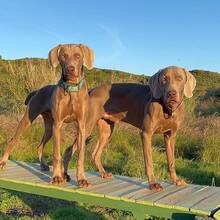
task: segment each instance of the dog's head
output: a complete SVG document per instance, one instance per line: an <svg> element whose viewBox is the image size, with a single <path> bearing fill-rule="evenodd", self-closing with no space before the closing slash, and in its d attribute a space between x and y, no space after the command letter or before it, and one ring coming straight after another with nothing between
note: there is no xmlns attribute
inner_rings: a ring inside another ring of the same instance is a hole
<svg viewBox="0 0 220 220"><path fill-rule="evenodd" d="M86 46L81 44L66 44L62 45L59 45L52 49L49 53L49 62L51 66L55 68L56 67L60 64L62 69L62 76L64 81L72 83L79 83L80 79L82 78L83 72L83 65L87 67L89 70L93 68L94 57L94 53L93 50Z"/></svg>
<svg viewBox="0 0 220 220"><path fill-rule="evenodd" d="M169 111L172 112L176 110L176 109L182 101L184 95L189 98L193 96L193 92L195 88L196 84L196 80L194 76L186 70L184 68L176 67L168 67L161 70L160 70L150 78L150 83L149 81L150 88L154 98L158 99L162 99L164 104Z"/></svg>

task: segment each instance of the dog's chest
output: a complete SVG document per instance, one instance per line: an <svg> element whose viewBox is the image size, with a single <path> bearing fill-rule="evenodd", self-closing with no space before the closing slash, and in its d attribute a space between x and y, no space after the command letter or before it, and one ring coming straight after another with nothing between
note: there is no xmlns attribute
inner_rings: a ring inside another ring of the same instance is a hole
<svg viewBox="0 0 220 220"><path fill-rule="evenodd" d="M157 124L155 133L164 133L168 131L174 130L178 130L177 129L179 125L177 117L172 117L170 116L169 118L165 118L165 117L160 119Z"/></svg>
<svg viewBox="0 0 220 220"><path fill-rule="evenodd" d="M69 93L65 95L62 92L61 97L57 105L57 112L59 112L59 117L60 119L66 121L64 122L69 122L81 119L85 117L85 113L87 110L86 106L88 106L88 94L85 95L85 92L81 91L80 92L74 93Z"/></svg>

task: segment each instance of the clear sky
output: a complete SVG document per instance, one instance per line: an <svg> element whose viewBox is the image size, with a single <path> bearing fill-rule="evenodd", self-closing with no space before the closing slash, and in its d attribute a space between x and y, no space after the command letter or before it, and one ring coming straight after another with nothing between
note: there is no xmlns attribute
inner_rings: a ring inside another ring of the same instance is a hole
<svg viewBox="0 0 220 220"><path fill-rule="evenodd" d="M95 67L117 69L135 73L151 75L161 68L171 65L182 66L190 70L195 69L200 69L211 70L220 72L220 0L185 0L181 1L159 0L152 1L144 0L68 0L1 0L0 9L0 54L5 59L11 59L27 57L33 57L46 58L50 49L58 44L65 43L83 43L94 49L96 56Z"/></svg>

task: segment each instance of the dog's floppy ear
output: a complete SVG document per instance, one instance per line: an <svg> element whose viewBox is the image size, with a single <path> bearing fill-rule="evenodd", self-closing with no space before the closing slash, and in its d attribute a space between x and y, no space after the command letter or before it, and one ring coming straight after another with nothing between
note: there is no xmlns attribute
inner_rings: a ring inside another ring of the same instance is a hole
<svg viewBox="0 0 220 220"><path fill-rule="evenodd" d="M162 71L163 70L159 70L158 72L151 77L150 78L149 83L150 89L152 93L154 98L158 99L161 98L162 94L162 92L160 86L160 78Z"/></svg>
<svg viewBox="0 0 220 220"><path fill-rule="evenodd" d="M54 68L58 66L59 62L58 58L59 50L61 45L59 45L50 50L49 55L48 53L49 64Z"/></svg>
<svg viewBox="0 0 220 220"><path fill-rule="evenodd" d="M88 68L86 69L91 70L93 68L93 64L95 55L92 49L82 44L79 45L79 46L82 51L83 55L83 64Z"/></svg>
<svg viewBox="0 0 220 220"><path fill-rule="evenodd" d="M195 88L196 84L196 80L195 78L191 73L184 69L184 71L186 74L186 83L184 87L184 95L189 98L191 98L193 96L193 92Z"/></svg>

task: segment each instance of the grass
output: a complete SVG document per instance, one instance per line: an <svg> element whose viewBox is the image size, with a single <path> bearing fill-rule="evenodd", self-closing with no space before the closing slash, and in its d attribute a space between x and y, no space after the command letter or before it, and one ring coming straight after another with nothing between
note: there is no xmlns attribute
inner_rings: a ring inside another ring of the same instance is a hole
<svg viewBox="0 0 220 220"><path fill-rule="evenodd" d="M176 150L176 163L177 173L189 183L212 185L214 179L216 186L220 186L220 156L219 152L220 140L220 111L219 107L220 99L219 92L220 78L220 74L207 71L193 70L192 72L195 76L197 80L197 87L193 98L186 100L186 117L177 137ZM41 59L22 59L13 61L0 60L0 135L0 155L14 132L25 107L23 103L26 96L29 92L40 87L50 83L55 83L59 77L59 69L55 70L51 70L47 64L47 60ZM131 214L123 211L91 206L83 204L74 203L4 190L0 189L0 219L103 219L134 219ZM137 129L127 125L117 125L110 141L103 154L103 162L106 169L114 174L118 174L145 178L145 173L141 140ZM22 136L11 155L11 159L26 161L37 162L37 148L43 133L42 121L39 118ZM90 88L106 82L128 82L147 83L149 77L135 75L119 71L111 70L104 70L95 68L91 71L85 70L86 74L86 79ZM156 135L153 140L153 145L154 169L156 177L161 180L169 180L169 176L167 170L165 148L162 136ZM85 170L97 170L91 158L91 153L98 137L95 129L87 143L86 152ZM69 124L64 126L62 136L62 144L61 149L63 154L65 147L72 143L72 138L73 126ZM47 145L45 151L45 156L51 165L52 145L51 140ZM75 167L76 163L76 156L75 154L69 166Z"/></svg>
<svg viewBox="0 0 220 220"><path fill-rule="evenodd" d="M95 220L103 220L107 219L111 220L118 219L122 219L126 220L133 219L131 213L118 210L110 209L106 209L99 207L91 206L79 203L63 201L63 200L52 199L47 197L32 195L24 193L16 192L0 189L0 219L5 220L13 220L17 219L24 220L32 220L36 219L49 220L73 220L88 220L86 219Z"/></svg>

